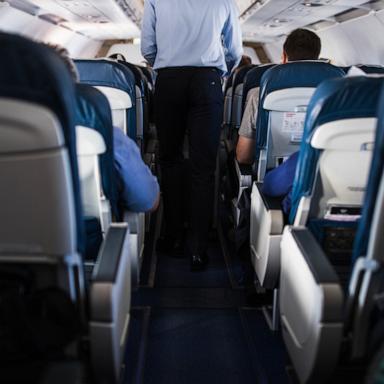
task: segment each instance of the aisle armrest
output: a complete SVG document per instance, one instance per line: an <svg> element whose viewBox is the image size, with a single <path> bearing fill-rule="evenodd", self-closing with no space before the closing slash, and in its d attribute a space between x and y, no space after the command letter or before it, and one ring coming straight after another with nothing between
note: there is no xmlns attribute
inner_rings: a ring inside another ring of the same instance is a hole
<svg viewBox="0 0 384 384"><path fill-rule="evenodd" d="M340 282L338 277L333 267L329 261L326 255L311 232L307 228L302 227L298 228L292 228L291 231L292 235L296 242L302 254L310 269L317 284L339 284Z"/></svg>

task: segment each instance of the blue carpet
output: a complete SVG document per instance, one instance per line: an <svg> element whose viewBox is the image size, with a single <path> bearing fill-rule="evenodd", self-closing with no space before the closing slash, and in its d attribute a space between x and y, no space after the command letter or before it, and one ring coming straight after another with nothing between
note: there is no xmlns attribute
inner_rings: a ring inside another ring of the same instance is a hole
<svg viewBox="0 0 384 384"><path fill-rule="evenodd" d="M256 384L257 380L248 351L240 317L237 310L183 310L154 310L151 319L148 340L148 349L144 375L144 384L170 384L202 384L207 383Z"/></svg>
<svg viewBox="0 0 384 384"><path fill-rule="evenodd" d="M189 260L187 257L181 258L174 258L164 254L158 254L156 272L155 287L230 287L230 283L227 269L219 245L211 242L207 252L210 260L207 268L204 272L198 273L191 273L190 268Z"/></svg>

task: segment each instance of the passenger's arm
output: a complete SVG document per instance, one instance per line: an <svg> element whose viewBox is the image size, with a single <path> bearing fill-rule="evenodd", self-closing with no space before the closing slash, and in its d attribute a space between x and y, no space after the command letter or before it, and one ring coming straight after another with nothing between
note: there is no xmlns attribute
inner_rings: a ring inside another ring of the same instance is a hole
<svg viewBox="0 0 384 384"><path fill-rule="evenodd" d="M244 164L249 165L253 164L254 159L254 155L255 141L254 139L243 136L240 135L238 139L237 145L236 148L236 158L239 164Z"/></svg>
<svg viewBox="0 0 384 384"><path fill-rule="evenodd" d="M237 66L240 61L241 57L243 53L242 42L242 36L240 27L239 22L239 15L237 7L233 2L233 0L228 0L229 8L229 15L224 26L222 33L228 72L231 72L233 68Z"/></svg>
<svg viewBox="0 0 384 384"><path fill-rule="evenodd" d="M256 122L259 94L258 89L249 92L245 109L241 124L239 130L239 136L236 148L236 158L239 164L244 164L248 165L253 164L254 160L254 156L256 140L255 141L256 135Z"/></svg>
<svg viewBox="0 0 384 384"><path fill-rule="evenodd" d="M299 152L296 152L290 156L284 163L267 173L264 179L262 192L269 196L276 197L284 196L288 194L292 187L294 180L296 168Z"/></svg>
<svg viewBox="0 0 384 384"><path fill-rule="evenodd" d="M119 129L115 127L114 132L114 151L115 165L119 183L119 191L120 203L128 210L135 212L147 212L155 210L159 203L159 186L157 180L152 174L150 170L145 164L142 159L137 145Z"/></svg>
<svg viewBox="0 0 384 384"><path fill-rule="evenodd" d="M141 52L145 59L146 59L152 68L154 65L157 53L156 34L156 17L154 5L153 0L146 0L144 3L144 12L142 25L141 44Z"/></svg>

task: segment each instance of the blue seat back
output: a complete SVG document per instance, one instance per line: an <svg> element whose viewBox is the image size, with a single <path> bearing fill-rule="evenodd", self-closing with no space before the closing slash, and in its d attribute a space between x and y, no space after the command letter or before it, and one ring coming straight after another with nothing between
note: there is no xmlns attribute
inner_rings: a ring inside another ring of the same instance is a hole
<svg viewBox="0 0 384 384"><path fill-rule="evenodd" d="M269 111L263 108L264 102L267 96L274 91L293 88L315 88L326 79L342 77L346 74L339 68L327 63L315 61L298 61L296 62L290 62L285 64L277 65L267 71L262 77L261 81L258 114L256 126L256 148L255 155L257 161L259 156L260 150L265 149L267 144L268 132Z"/></svg>
<svg viewBox="0 0 384 384"><path fill-rule="evenodd" d="M257 66L249 71L246 75L244 81L243 96L242 105L242 109L244 112L245 105L249 91L254 88L259 88L260 86L261 79L265 72L269 69L275 66L277 64L263 64L265 65L261 65Z"/></svg>
<svg viewBox="0 0 384 384"><path fill-rule="evenodd" d="M82 253L85 246L82 209L76 149L75 114L75 94L74 85L71 75L61 57L53 50L46 46L16 35L0 33L0 52L2 57L0 75L0 97L10 98L35 103L49 108L57 117L60 123L69 157L74 201L77 236L77 250Z"/></svg>
<svg viewBox="0 0 384 384"><path fill-rule="evenodd" d="M321 125L338 120L360 118L375 117L377 112L377 106L382 84L382 79L378 78L358 77L344 77L346 78L329 80L322 83L315 92L308 107L304 130L292 193L292 206L290 214L290 222L293 223L295 218L300 200L302 197L311 195L315 179L320 150L316 149L311 146L311 139L314 131Z"/></svg>
<svg viewBox="0 0 384 384"><path fill-rule="evenodd" d="M76 84L77 99L76 118L76 125L81 125L95 130L101 134L104 140L106 147L106 151L99 157L100 171L103 190L105 195L110 203L112 212L117 219L119 217L118 202L118 194L114 163L113 134L113 128L111 112L107 98L99 91L90 85L84 84Z"/></svg>
<svg viewBox="0 0 384 384"><path fill-rule="evenodd" d="M127 135L134 140L136 140L136 110L135 106L136 100L135 83L135 79L134 75L129 68L119 63L109 60L100 60L74 60L79 73L81 83L88 84L94 86L101 86L115 88L126 92L130 97L133 106L127 112Z"/></svg>
<svg viewBox="0 0 384 384"><path fill-rule="evenodd" d="M248 65L239 68L235 72L233 80L232 89L232 96L231 119L231 124L233 128L239 128L242 118L242 104L244 81L247 73L255 67L255 65Z"/></svg>
<svg viewBox="0 0 384 384"><path fill-rule="evenodd" d="M358 65L357 67L363 71L368 74L376 74L383 75L384 73L384 67L379 65Z"/></svg>
<svg viewBox="0 0 384 384"><path fill-rule="evenodd" d="M368 243L372 225L376 201L378 196L380 184L383 176L384 168L384 87L382 87L381 94L378 105L378 123L376 131L375 145L367 187L362 215L359 225L354 245L353 258L354 262L358 257L367 255Z"/></svg>

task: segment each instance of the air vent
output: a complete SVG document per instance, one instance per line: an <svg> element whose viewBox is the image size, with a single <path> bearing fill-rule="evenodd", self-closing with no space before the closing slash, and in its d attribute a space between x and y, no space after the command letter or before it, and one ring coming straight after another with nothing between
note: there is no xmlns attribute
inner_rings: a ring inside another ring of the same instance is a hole
<svg viewBox="0 0 384 384"><path fill-rule="evenodd" d="M319 7L329 5L331 5L332 2L334 2L334 0L303 0L302 3L304 6L309 7Z"/></svg>
<svg viewBox="0 0 384 384"><path fill-rule="evenodd" d="M40 7L37 6L27 1L17 0L9 0L8 2L12 8L14 8L31 15L34 16L38 15L40 11Z"/></svg>
<svg viewBox="0 0 384 384"><path fill-rule="evenodd" d="M46 21L57 25L69 21L57 15L55 15L50 13L47 13L39 15L39 18Z"/></svg>

